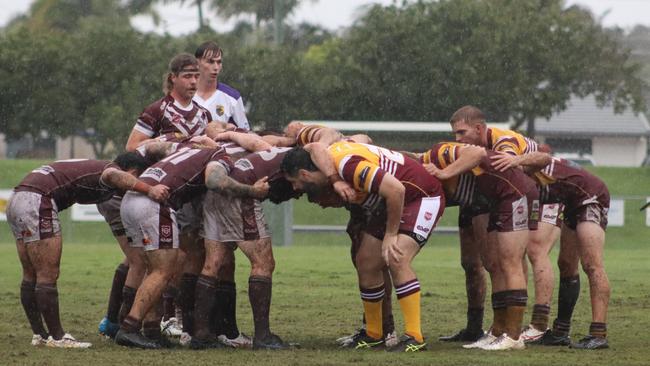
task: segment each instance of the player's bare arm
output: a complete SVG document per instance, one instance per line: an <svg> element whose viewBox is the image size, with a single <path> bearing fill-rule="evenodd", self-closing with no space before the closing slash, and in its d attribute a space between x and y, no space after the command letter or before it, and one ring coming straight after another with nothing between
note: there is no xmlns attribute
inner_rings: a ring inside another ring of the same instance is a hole
<svg viewBox="0 0 650 366"><path fill-rule="evenodd" d="M390 257L398 263L403 253L397 245L397 239L399 227L403 209L405 188L401 182L389 174L385 174L379 187L379 195L385 199L387 216L385 234L382 245L382 256L388 265Z"/></svg>
<svg viewBox="0 0 650 366"><path fill-rule="evenodd" d="M251 133L244 133L232 131L227 131L219 134L213 138L217 141L231 141L237 144L247 150L253 152L267 150L274 147L259 136L255 134Z"/></svg>
<svg viewBox="0 0 650 366"><path fill-rule="evenodd" d="M522 167L526 168L532 171L536 171L544 168L551 162L552 158L550 155L544 152L533 152L522 155L514 156L510 154L499 152L497 155L491 156L492 162L492 166L499 171L504 171L509 168Z"/></svg>
<svg viewBox="0 0 650 366"><path fill-rule="evenodd" d="M238 182L229 177L225 168L217 162L212 162L207 165L205 175L206 178L205 183L207 188L225 194L237 197L250 197L259 199L263 199L267 196L269 189L269 185L267 181L267 177L264 177L259 180L253 185L247 185Z"/></svg>
<svg viewBox="0 0 650 366"><path fill-rule="evenodd" d="M457 157L455 161L443 169L435 169L432 174L438 178L438 179L445 180L461 174L470 170L480 164L481 160L487 156L486 150L482 147L474 145L465 145L460 147L457 153Z"/></svg>
<svg viewBox="0 0 650 366"><path fill-rule="evenodd" d="M305 145L304 148L309 153L312 160L318 169L325 174L336 192L347 202L355 199L356 193L352 187L339 176L333 159L327 149L327 145L320 142L316 142Z"/></svg>
<svg viewBox="0 0 650 366"><path fill-rule="evenodd" d="M102 182L112 187L124 190L131 190L145 195L158 202L162 202L169 197L168 187L161 185L151 186L148 184L141 181L133 175L131 174L115 168L108 168L102 173L101 178Z"/></svg>
<svg viewBox="0 0 650 366"><path fill-rule="evenodd" d="M296 145L296 142L295 138L293 138L285 136L265 135L266 136L262 136L262 139L273 146L280 147L291 147Z"/></svg>
<svg viewBox="0 0 650 366"><path fill-rule="evenodd" d="M148 141L149 140L151 140L150 137L143 133L134 129L133 129L127 141L126 148L125 146L126 151L131 152L135 151L140 145Z"/></svg>

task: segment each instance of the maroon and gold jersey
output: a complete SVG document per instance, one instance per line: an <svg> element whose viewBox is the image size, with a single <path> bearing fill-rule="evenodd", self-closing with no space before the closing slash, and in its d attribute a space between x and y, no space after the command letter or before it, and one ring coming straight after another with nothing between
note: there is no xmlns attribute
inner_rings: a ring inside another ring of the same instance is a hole
<svg viewBox="0 0 650 366"><path fill-rule="evenodd" d="M270 149L247 154L245 157L241 158L235 162L230 177L241 183L253 185L258 180L266 176L269 183L278 179L284 179L283 175L280 171L280 165L285 156L292 148L282 147L274 147Z"/></svg>
<svg viewBox="0 0 650 366"><path fill-rule="evenodd" d="M499 201L512 198L513 195L520 197L525 195L531 190L535 190L535 183L521 169L511 169L501 172L492 167L490 157L497 153L488 150L486 158L482 159L479 165L472 169L471 172L475 177L476 189L489 200ZM452 142L437 143L428 151L424 155L422 159L424 163L432 163L439 169L444 169L458 159L458 151L467 144ZM451 193L457 195L460 189L471 189L467 187L460 187L462 181L459 175L451 179L446 182L447 186Z"/></svg>
<svg viewBox="0 0 650 366"><path fill-rule="evenodd" d="M366 207L375 207L379 200L378 192L382 181L386 174L390 174L400 181L405 187L404 201L409 202L414 199L433 195L438 196L443 196L442 187L437 179L433 177L424 169L420 163L398 152L372 145L341 141L331 145L328 150L333 159L339 175L357 191L357 198L351 203L360 204Z"/></svg>
<svg viewBox="0 0 650 366"><path fill-rule="evenodd" d="M59 160L35 169L23 179L15 189L15 191L26 191L35 192L50 197L54 200L59 211L63 210L75 203L86 204L93 204L105 201L111 198L118 190L105 184L101 180L102 173L109 167L120 169L117 165L110 161L82 159Z"/></svg>
<svg viewBox="0 0 650 366"><path fill-rule="evenodd" d="M510 130L505 130L489 127L491 128L487 128L487 144L486 149L513 155L521 155L539 150L537 142L518 133Z"/></svg>
<svg viewBox="0 0 650 366"><path fill-rule="evenodd" d="M224 149L194 149L185 147L170 155L150 167L140 175L140 180L151 185L163 184L169 187L169 197L167 201L171 207L177 210L185 203L206 192L205 179L205 169L208 163L215 161L219 163L229 172L232 167L232 163L225 153Z"/></svg>
<svg viewBox="0 0 650 366"><path fill-rule="evenodd" d="M308 144L316 141L316 138L320 131L326 127L318 125L308 125L301 128L296 137L296 146L304 146Z"/></svg>
<svg viewBox="0 0 650 366"><path fill-rule="evenodd" d="M553 203L560 202L565 204L569 210L571 209L593 203L599 202L609 208L609 192L604 182L597 177L583 169L579 165L567 160L553 157L550 164L545 167L542 171L543 175L535 174L534 177L538 183L542 186L542 197L545 203Z"/></svg>
<svg viewBox="0 0 650 366"><path fill-rule="evenodd" d="M146 107L136 122L134 129L152 138L162 135L178 133L184 136L196 136L204 134L207 124L213 119L208 111L193 101L189 109L182 108L174 99L170 94L163 98Z"/></svg>

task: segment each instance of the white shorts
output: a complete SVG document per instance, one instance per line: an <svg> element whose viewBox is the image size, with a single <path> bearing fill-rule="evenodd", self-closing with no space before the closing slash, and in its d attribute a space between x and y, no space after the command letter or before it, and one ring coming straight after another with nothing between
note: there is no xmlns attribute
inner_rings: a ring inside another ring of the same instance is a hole
<svg viewBox="0 0 650 366"><path fill-rule="evenodd" d="M166 205L162 205L141 194L129 191L123 198L121 208L121 217L128 236L132 239L131 247L143 247L145 251L164 249L179 249L179 232L176 221L176 212L170 207Z"/></svg>
<svg viewBox="0 0 650 366"><path fill-rule="evenodd" d="M21 240L25 243L33 242L54 237L60 235L60 223L58 217L58 212L55 201L49 197L33 192L23 191L13 193L9 200L6 212L6 216L16 240Z"/></svg>
<svg viewBox="0 0 650 366"><path fill-rule="evenodd" d="M541 205L540 219L539 221L553 225L559 227L561 226L563 219L563 215L564 205L560 203L547 203Z"/></svg>
<svg viewBox="0 0 650 366"><path fill-rule="evenodd" d="M266 222L261 203L259 200L248 198L237 198L227 195L223 195L209 190L205 197L203 215L204 238L221 242L234 242L255 240L270 237L271 233Z"/></svg>

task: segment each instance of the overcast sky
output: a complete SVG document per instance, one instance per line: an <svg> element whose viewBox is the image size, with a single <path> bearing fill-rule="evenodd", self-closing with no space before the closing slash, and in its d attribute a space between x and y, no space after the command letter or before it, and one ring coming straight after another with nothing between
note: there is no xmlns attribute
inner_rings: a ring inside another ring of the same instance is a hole
<svg viewBox="0 0 650 366"><path fill-rule="evenodd" d="M305 0L289 19L289 23L297 23L306 22L320 25L331 30L350 25L358 14L360 8L370 3L391 4L394 0ZM639 24L650 26L650 0L567 0L567 5L578 4L588 7L598 17L603 17L603 25L608 26L618 26L630 30L634 25ZM196 7L189 5L191 1L186 1L184 5L173 4L156 7L162 19L161 24L156 28L149 16L138 16L133 19L134 26L143 31L155 31L159 33L169 32L174 35L188 34L196 29L198 22ZM11 18L22 13L26 12L33 0L0 0L0 26L4 26ZM211 26L218 31L222 32L231 30L236 21L225 21L213 16L207 11L205 16Z"/></svg>

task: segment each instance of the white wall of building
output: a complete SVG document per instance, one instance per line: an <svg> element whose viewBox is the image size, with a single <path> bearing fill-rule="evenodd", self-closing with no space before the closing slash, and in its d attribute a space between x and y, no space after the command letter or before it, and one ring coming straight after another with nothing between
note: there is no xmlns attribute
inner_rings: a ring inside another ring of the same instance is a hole
<svg viewBox="0 0 650 366"><path fill-rule="evenodd" d="M84 138L80 137L69 137L67 138L61 138L57 139L56 144L56 155L55 160L78 158L85 158L94 159L95 157L92 147Z"/></svg>
<svg viewBox="0 0 650 366"><path fill-rule="evenodd" d="M6 152L7 148L4 134L0 134L0 159L5 159L6 157Z"/></svg>
<svg viewBox="0 0 650 366"><path fill-rule="evenodd" d="M647 150L647 139L644 137L594 137L592 141L592 155L597 166L619 166L636 167L641 166L645 158Z"/></svg>

